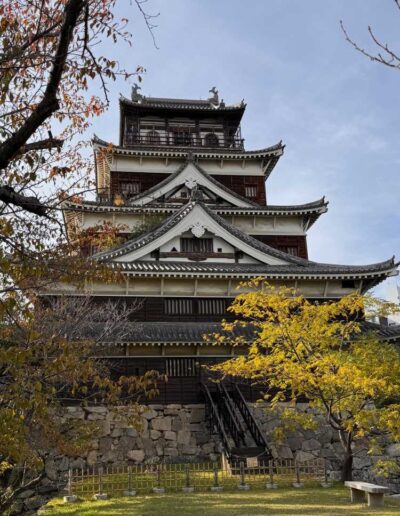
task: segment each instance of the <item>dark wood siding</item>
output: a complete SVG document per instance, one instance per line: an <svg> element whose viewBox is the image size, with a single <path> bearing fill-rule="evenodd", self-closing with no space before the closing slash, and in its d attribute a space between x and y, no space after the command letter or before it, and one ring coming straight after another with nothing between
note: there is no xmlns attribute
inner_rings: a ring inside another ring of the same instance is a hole
<svg viewBox="0 0 400 516"><path fill-rule="evenodd" d="M159 381L158 386L159 394L150 400L142 400L143 402L152 403L202 403L203 401L200 385L205 382L213 392L216 388L215 383L211 381L212 373L203 367L227 360L227 357L223 358L196 357L197 364L196 375L187 377L169 377L167 381ZM165 358L139 357L137 358L109 359L108 364L111 370L114 380L121 375L139 375L150 370L155 370L162 374L166 374L165 365ZM249 384L242 381L237 381L243 394L248 401L257 401L261 396L259 390L254 388ZM185 360L183 357L177 360ZM235 383L232 379L230 383Z"/></svg>
<svg viewBox="0 0 400 516"><path fill-rule="evenodd" d="M224 185L240 195L249 199L261 205L266 205L266 194L264 177L256 176L217 175L212 176ZM143 192L163 181L169 175L160 173L147 173L111 172L111 195L118 193L122 193L123 185L130 182L139 183L140 192ZM256 188L256 195L252 196L248 195L252 189Z"/></svg>
<svg viewBox="0 0 400 516"><path fill-rule="evenodd" d="M155 173L137 173L115 172L111 172L111 195L118 193L122 193L122 184L132 182L140 184L140 192L143 192L154 186L158 184L166 178L169 174Z"/></svg>
<svg viewBox="0 0 400 516"><path fill-rule="evenodd" d="M192 299L193 313L173 314L169 313L165 304L165 300L174 298L154 297L148 298L124 297L117 300L120 304L124 303L127 306L134 306L135 308L132 312L130 319L133 321L161 321L172 322L177 321L187 322L191 321L202 322L217 322L223 319L234 320L234 316L231 312L219 313L206 313L204 302L201 306L199 300L216 299L220 299L221 303L225 303L226 309L234 299L218 298L175 298L176 299ZM107 302L109 300L115 302L116 298L103 296L96 296L92 299L97 303ZM211 312L213 312L211 304Z"/></svg>
<svg viewBox="0 0 400 516"><path fill-rule="evenodd" d="M297 256L308 259L308 254L306 236L274 235L251 235L256 239L272 247L283 251L288 253L288 248L297 248Z"/></svg>
<svg viewBox="0 0 400 516"><path fill-rule="evenodd" d="M214 178L227 187L244 197L246 197L255 202L261 205L266 205L266 201L265 178L262 176L248 176L226 175L213 175ZM246 195L246 187L252 187L252 186L257 188L257 193L255 197L250 197Z"/></svg>

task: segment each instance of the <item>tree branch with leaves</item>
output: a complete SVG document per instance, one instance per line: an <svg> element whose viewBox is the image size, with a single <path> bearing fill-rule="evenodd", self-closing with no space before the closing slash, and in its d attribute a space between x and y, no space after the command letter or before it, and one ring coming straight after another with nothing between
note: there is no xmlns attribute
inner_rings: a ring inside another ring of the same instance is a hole
<svg viewBox="0 0 400 516"><path fill-rule="evenodd" d="M343 451L343 480L351 479L354 452L353 445L357 442L372 442L377 435L389 435L395 439L400 439L400 353L399 348L381 340L376 333L363 331L364 313L393 313L399 309L394 305L355 293L334 302L312 303L290 288L276 288L259 279L245 285L251 292L238 295L229 309L238 319L232 323L223 322L223 332L213 335L216 342L233 342L234 346L245 348L247 353L215 366L213 370L226 375L248 379L262 389L270 411L276 410L282 401L289 401L294 409L285 411L286 419L297 419L296 401L307 399L311 407L324 416L329 425L338 433ZM254 333L254 338L248 343L243 337L243 326ZM312 424L315 416L309 415L310 421L301 420L302 424Z"/></svg>

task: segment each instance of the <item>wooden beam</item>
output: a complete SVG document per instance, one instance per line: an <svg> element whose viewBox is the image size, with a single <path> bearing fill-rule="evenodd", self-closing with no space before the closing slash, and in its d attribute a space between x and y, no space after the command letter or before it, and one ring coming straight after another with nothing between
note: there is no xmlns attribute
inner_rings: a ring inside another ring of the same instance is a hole
<svg viewBox="0 0 400 516"><path fill-rule="evenodd" d="M325 298L327 297L329 282L329 280L326 280L325 283L324 291L323 296Z"/></svg>

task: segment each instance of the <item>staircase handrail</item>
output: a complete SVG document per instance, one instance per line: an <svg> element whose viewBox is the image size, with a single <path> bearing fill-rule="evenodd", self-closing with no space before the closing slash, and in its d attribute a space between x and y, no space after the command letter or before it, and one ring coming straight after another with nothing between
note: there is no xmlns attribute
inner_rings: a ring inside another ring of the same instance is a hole
<svg viewBox="0 0 400 516"><path fill-rule="evenodd" d="M224 383L221 382L220 384L222 391L223 394L230 408L230 410L234 417L236 422L236 424L240 433L243 437L243 443L244 441L244 436L246 431L241 421L236 414L237 414L237 408L233 400Z"/></svg>
<svg viewBox="0 0 400 516"><path fill-rule="evenodd" d="M223 444L224 450L226 454L228 459L230 458L231 454L231 449L229 443L228 437L226 433L222 422L220 417L216 406L209 390L208 386L203 383L201 385L205 395L206 403L211 411L211 416L212 422L217 429Z"/></svg>
<svg viewBox="0 0 400 516"><path fill-rule="evenodd" d="M220 383L217 383L217 389L219 396L218 403L221 413L229 431L234 441L236 446L240 446L240 442L244 442L244 433L239 426L237 418L233 411L231 405L230 407L229 401L225 395L224 390Z"/></svg>
<svg viewBox="0 0 400 516"><path fill-rule="evenodd" d="M243 418L247 425L257 445L264 447L267 453L271 453L269 449L268 445L260 427L258 423L255 419L249 408L245 399L237 384L235 384L235 391L236 395L234 399L241 413Z"/></svg>

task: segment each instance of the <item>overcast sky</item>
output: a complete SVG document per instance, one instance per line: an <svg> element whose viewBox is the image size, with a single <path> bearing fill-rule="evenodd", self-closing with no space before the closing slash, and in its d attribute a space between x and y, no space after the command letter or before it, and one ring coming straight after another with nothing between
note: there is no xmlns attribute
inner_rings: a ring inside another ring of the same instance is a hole
<svg viewBox="0 0 400 516"><path fill-rule="evenodd" d="M400 13L391 0L149 0L145 7L149 13L160 13L154 33L159 49L155 48L143 21L128 0L120 0L119 12L131 20L129 28L134 35L134 44L131 49L122 44L111 46L107 52L131 70L141 64L147 69L142 86L143 95L186 98L207 98L210 87L216 85L226 103L235 103L244 98L248 104L241 127L247 150L267 147L282 139L286 146L284 154L267 182L268 202L272 204L304 203L326 196L329 201L329 211L310 229L308 237L310 259L324 262L358 264L377 262L395 255L400 259L400 144L400 71L390 70L363 57L346 43L338 22L342 19L350 34L362 45L372 49L366 28L371 24L378 35L400 52ZM112 108L94 123L93 131L101 138L118 142L118 93L129 96L131 85L121 81L112 87Z"/></svg>

